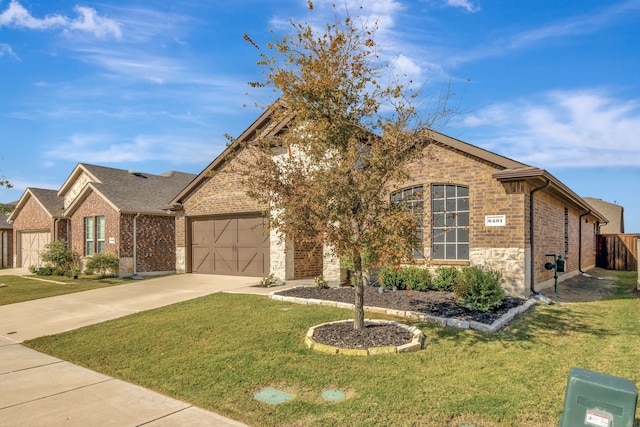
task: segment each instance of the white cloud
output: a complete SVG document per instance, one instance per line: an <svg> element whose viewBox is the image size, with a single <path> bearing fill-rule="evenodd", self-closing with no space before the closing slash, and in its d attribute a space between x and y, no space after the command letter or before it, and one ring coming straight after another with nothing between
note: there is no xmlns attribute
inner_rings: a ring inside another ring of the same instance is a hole
<svg viewBox="0 0 640 427"><path fill-rule="evenodd" d="M176 135L138 135L131 140L123 141L111 135L103 134L73 134L68 142L60 144L44 152L44 157L61 160L77 161L100 164L110 164L122 162L135 162L166 161L172 163L199 163L204 158L212 159L220 151L220 147L209 142ZM198 156L193 156L193 153L198 153Z"/></svg>
<svg viewBox="0 0 640 427"><path fill-rule="evenodd" d="M20 59L15 53L12 48L9 44L1 43L0 44L0 57L2 57L5 55L10 56L18 60L20 60Z"/></svg>
<svg viewBox="0 0 640 427"><path fill-rule="evenodd" d="M121 39L122 33L119 24L115 21L111 19L99 16L95 9L81 6L77 6L73 9L80 15L73 19L59 14L49 15L43 18L36 18L16 0L12 0L6 10L0 14L0 26L38 30L45 30L59 28L66 32L73 31L79 31L89 33L99 38L105 38L111 35L117 39Z"/></svg>
<svg viewBox="0 0 640 427"><path fill-rule="evenodd" d="M481 9L480 5L472 3L471 1L467 0L446 0L446 5L453 7L462 8L466 10L466 11L470 13L474 13L480 11Z"/></svg>
<svg viewBox="0 0 640 427"><path fill-rule="evenodd" d="M631 13L640 11L640 0L629 0L623 3L614 5L599 11L569 18L547 25L513 34L508 37L483 44L472 50L464 52L458 55L450 55L441 59L445 62L454 66L487 58L502 56L511 52L542 43L548 43L552 40L595 33L616 23L619 18L629 17ZM467 0L448 0L450 1L463 2Z"/></svg>
<svg viewBox="0 0 640 427"><path fill-rule="evenodd" d="M474 132L481 135L486 128L491 128L491 134L500 136L488 139L478 138L473 140L485 147L523 162L544 168L555 167L631 166L640 168L640 140L637 136L637 131L640 127L640 101L617 99L602 90L549 91L538 99L499 104L491 106L469 115L457 122L457 126L475 128Z"/></svg>

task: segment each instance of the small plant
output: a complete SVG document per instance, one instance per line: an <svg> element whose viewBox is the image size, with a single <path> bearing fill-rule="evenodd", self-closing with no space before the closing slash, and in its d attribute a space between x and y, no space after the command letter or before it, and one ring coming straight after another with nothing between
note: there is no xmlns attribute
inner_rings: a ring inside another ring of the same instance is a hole
<svg viewBox="0 0 640 427"><path fill-rule="evenodd" d="M327 289L329 288L329 284L328 283L324 278L322 274L318 276L316 276L315 280L315 284L317 288L322 289Z"/></svg>
<svg viewBox="0 0 640 427"><path fill-rule="evenodd" d="M502 281L502 275L499 271L488 269L479 268L480 267L465 267L459 273L455 283L453 291L460 302L472 310L486 312L501 305L505 297L505 293L501 285Z"/></svg>
<svg viewBox="0 0 640 427"><path fill-rule="evenodd" d="M430 290L430 284L431 276L430 271L425 268L415 267L406 267L401 270L401 273L405 288L410 290L423 292Z"/></svg>
<svg viewBox="0 0 640 427"><path fill-rule="evenodd" d="M260 282L259 283L260 286L265 287L270 287L276 284L277 280L275 278L273 272L266 277L262 278Z"/></svg>
<svg viewBox="0 0 640 427"><path fill-rule="evenodd" d="M45 267L39 269L35 274L44 276L49 275L65 275L71 272L74 260L74 253L68 248L65 240L57 239L45 245L41 255L42 262L45 262Z"/></svg>
<svg viewBox="0 0 640 427"><path fill-rule="evenodd" d="M443 291L452 291L457 278L459 273L458 269L454 267L438 266L436 269L436 275L432 282L432 286L434 290Z"/></svg>
<svg viewBox="0 0 640 427"><path fill-rule="evenodd" d="M117 255L110 253L98 253L86 259L85 264L85 270L87 274L97 274L103 278L117 275L119 268L119 259Z"/></svg>

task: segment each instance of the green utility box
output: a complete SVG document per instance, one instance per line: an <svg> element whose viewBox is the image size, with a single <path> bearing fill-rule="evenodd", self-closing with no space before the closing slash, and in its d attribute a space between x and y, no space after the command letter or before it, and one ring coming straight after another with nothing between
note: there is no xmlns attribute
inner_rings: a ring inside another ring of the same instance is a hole
<svg viewBox="0 0 640 427"><path fill-rule="evenodd" d="M558 427L633 427L638 394L636 386L632 381L625 379L574 367L570 370L565 397L564 410Z"/></svg>

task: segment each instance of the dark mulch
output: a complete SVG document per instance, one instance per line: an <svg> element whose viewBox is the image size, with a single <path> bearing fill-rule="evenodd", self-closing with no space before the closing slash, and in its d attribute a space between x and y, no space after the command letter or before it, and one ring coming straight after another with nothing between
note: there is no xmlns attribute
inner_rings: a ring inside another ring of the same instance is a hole
<svg viewBox="0 0 640 427"><path fill-rule="evenodd" d="M378 292L379 287L365 286L364 305L369 306L416 312L437 317L448 318L491 324L513 308L523 304L526 300L510 297L505 298L502 306L486 313L473 311L459 304L453 293L436 291L420 292L400 291L386 291L382 294ZM354 304L355 292L352 287L322 289L314 287L298 287L278 292L279 295L303 298L325 300L349 303Z"/></svg>
<svg viewBox="0 0 640 427"><path fill-rule="evenodd" d="M513 308L524 303L523 299L507 297L504 301L502 306L487 313L476 312L458 304L454 295L450 292L431 291L427 292L393 291L386 291L381 294L378 287L370 286L365 286L364 302L366 306L378 307L417 312L438 317L481 322L489 325ZM406 329L392 325L380 325L366 324L364 331L353 331L353 322L331 324L316 328L313 338L317 342L341 348L357 349L408 344L413 337ZM354 304L355 290L351 287L322 289L314 287L298 287L278 292L279 295L311 299L316 299L350 303Z"/></svg>
<svg viewBox="0 0 640 427"><path fill-rule="evenodd" d="M365 323L364 330L357 331L353 329L353 321L348 322L334 323L317 327L314 329L313 339L317 342L334 346L334 347L352 349L365 349L373 347L398 346L411 342L412 338L412 333L405 328L390 324L381 324Z"/></svg>

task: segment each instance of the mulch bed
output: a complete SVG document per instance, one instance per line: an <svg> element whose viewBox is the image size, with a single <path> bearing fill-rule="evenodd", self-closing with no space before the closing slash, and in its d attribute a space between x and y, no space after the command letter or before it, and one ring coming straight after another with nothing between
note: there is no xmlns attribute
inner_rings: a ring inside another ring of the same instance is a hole
<svg viewBox="0 0 640 427"><path fill-rule="evenodd" d="M421 292L412 292L403 290L379 292L378 287L370 286L365 286L364 305L369 306L416 312L437 317L448 318L492 324L496 320L513 308L523 304L526 300L510 297L505 298L502 306L486 313L472 311L458 303L453 293L437 291ZM366 324L364 331L353 331L353 323L344 322L327 325L315 329L313 338L317 342L341 348L361 349L365 348L408 344L411 340L411 335L406 329L391 325L382 325ZM350 287L321 289L316 287L297 287L277 292L278 295L349 303L353 304L355 299L355 290Z"/></svg>
<svg viewBox="0 0 640 427"><path fill-rule="evenodd" d="M395 291L386 291L382 294L378 292L378 287L370 286L365 286L364 305L369 306L416 312L437 317L448 318L491 324L505 314L511 309L525 303L523 299L511 297L506 297L502 306L486 313L473 311L459 304L452 292L431 291L425 292L413 292L401 290ZM298 287L278 292L278 295L343 302L353 304L355 299L355 291L352 287L322 289L315 287Z"/></svg>
<svg viewBox="0 0 640 427"><path fill-rule="evenodd" d="M334 323L317 327L315 328L313 336L314 341L340 348L355 349L367 349L373 347L396 346L400 346L411 342L413 336L407 329L399 326L388 324L375 324L366 322L364 330L357 331L353 329L353 321L348 322Z"/></svg>

